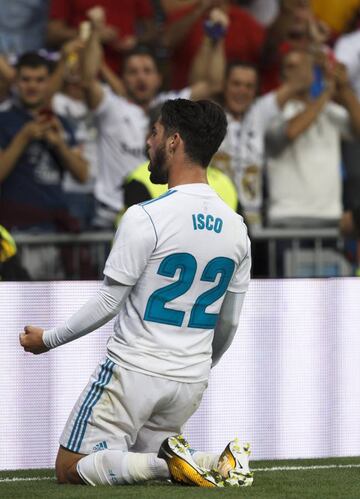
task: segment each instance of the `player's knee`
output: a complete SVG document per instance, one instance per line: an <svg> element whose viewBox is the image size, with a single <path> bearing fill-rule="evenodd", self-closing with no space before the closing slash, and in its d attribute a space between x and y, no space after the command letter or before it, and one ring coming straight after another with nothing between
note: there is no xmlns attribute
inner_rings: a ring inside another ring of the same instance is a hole
<svg viewBox="0 0 360 499"><path fill-rule="evenodd" d="M57 466L56 469L56 474L57 482L60 484L84 484L84 483L80 477L77 472L77 463L76 463L67 468L66 468L62 466Z"/></svg>

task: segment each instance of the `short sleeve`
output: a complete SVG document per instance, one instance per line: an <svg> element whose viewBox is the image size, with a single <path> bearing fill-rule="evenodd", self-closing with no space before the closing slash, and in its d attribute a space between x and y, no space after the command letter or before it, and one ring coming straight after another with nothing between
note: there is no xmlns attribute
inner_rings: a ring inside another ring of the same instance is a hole
<svg viewBox="0 0 360 499"><path fill-rule="evenodd" d="M114 115L117 116L118 111L124 99L114 94L108 86L102 86L103 93L103 97L100 103L97 108L93 111L95 118L101 122L104 121L113 121Z"/></svg>
<svg viewBox="0 0 360 499"><path fill-rule="evenodd" d="M328 118L331 122L338 130L342 138L350 140L353 138L353 134L350 116L347 110L343 107L335 103L331 102L327 106L325 110Z"/></svg>
<svg viewBox="0 0 360 499"><path fill-rule="evenodd" d="M358 35L355 40L352 36L348 35L340 38L337 42L334 49L336 59L346 65L348 72L349 76L352 81L356 78L358 78L360 63L359 57L360 53L360 38Z"/></svg>
<svg viewBox="0 0 360 499"><path fill-rule="evenodd" d="M250 280L251 262L251 244L249 239L247 236L247 251L244 257L236 271L232 279L228 288L228 291L235 293L243 293L247 291L249 284Z"/></svg>
<svg viewBox="0 0 360 499"><path fill-rule="evenodd" d="M156 107L158 105L162 104L168 100L173 100L179 98L183 99L190 100L191 96L191 87L186 87L182 89L177 91L170 91L162 92L155 97L151 104L152 107Z"/></svg>
<svg viewBox="0 0 360 499"><path fill-rule="evenodd" d="M256 100L254 107L254 112L257 116L257 122L258 126L262 128L263 134L265 132L271 122L282 113L277 103L277 99L276 92L271 92Z"/></svg>
<svg viewBox="0 0 360 499"><path fill-rule="evenodd" d="M67 119L61 116L57 115L57 116L61 123L63 127L65 135L65 140L68 146L70 147L74 147L78 145L75 135L75 133L74 129L70 123Z"/></svg>
<svg viewBox="0 0 360 499"><path fill-rule="evenodd" d="M156 235L153 223L149 215L141 205L135 205L128 209L124 215L118 228L113 246L105 265L104 274L118 282L125 285L134 285L137 281L143 272L156 245Z"/></svg>

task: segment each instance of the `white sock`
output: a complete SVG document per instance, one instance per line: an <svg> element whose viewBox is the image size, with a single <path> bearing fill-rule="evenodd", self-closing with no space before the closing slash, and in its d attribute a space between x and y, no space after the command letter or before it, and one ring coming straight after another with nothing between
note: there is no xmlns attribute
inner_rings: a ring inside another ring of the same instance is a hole
<svg viewBox="0 0 360 499"><path fill-rule="evenodd" d="M128 467L129 473L133 478L135 482L144 481L154 479L165 479L170 478L169 470L165 460L157 457L157 454L153 453L128 453Z"/></svg>
<svg viewBox="0 0 360 499"><path fill-rule="evenodd" d="M218 461L220 456L219 454L202 452L198 451L195 451L192 455L192 457L197 465L207 470L216 469L218 465Z"/></svg>
<svg viewBox="0 0 360 499"><path fill-rule="evenodd" d="M161 479L170 477L166 462L162 459L158 458L155 453L132 453L116 450L104 450L90 454L79 460L77 467L78 474L86 483L93 486L98 485L116 485L129 484L154 479Z"/></svg>

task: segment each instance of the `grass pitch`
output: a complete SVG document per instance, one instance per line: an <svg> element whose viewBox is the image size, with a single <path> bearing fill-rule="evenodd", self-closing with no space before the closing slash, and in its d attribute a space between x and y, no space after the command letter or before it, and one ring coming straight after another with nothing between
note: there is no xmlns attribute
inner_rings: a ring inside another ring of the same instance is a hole
<svg viewBox="0 0 360 499"><path fill-rule="evenodd" d="M42 498L51 499L55 498L78 499L126 498L147 499L197 499L222 497L226 498L281 499L360 499L360 458L331 458L333 459L251 462L255 477L253 487L247 488L205 489L174 485L164 482L151 482L145 485L124 486L116 487L94 487L64 485L60 486L56 483L53 470L34 470L0 471L0 499Z"/></svg>

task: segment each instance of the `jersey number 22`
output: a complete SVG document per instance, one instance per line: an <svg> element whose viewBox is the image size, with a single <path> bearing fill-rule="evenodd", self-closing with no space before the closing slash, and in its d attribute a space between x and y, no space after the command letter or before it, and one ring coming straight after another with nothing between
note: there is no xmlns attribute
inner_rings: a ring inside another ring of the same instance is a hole
<svg viewBox="0 0 360 499"><path fill-rule="evenodd" d="M197 268L197 262L194 256L189 253L175 253L164 258L161 263L157 273L162 276L173 277L178 269L180 270L178 280L153 292L148 300L143 320L181 327L183 323L185 312L181 310L177 310L165 307L166 303L175 299L186 293L192 286L195 276ZM196 300L191 310L188 327L192 328L211 329L215 327L218 315L213 313L207 313L206 308L223 296L227 289L235 268L235 264L232 259L225 257L216 257L208 262L204 269L200 278L201 281L214 282L218 274L220 274L220 278L217 285L200 295Z"/></svg>

